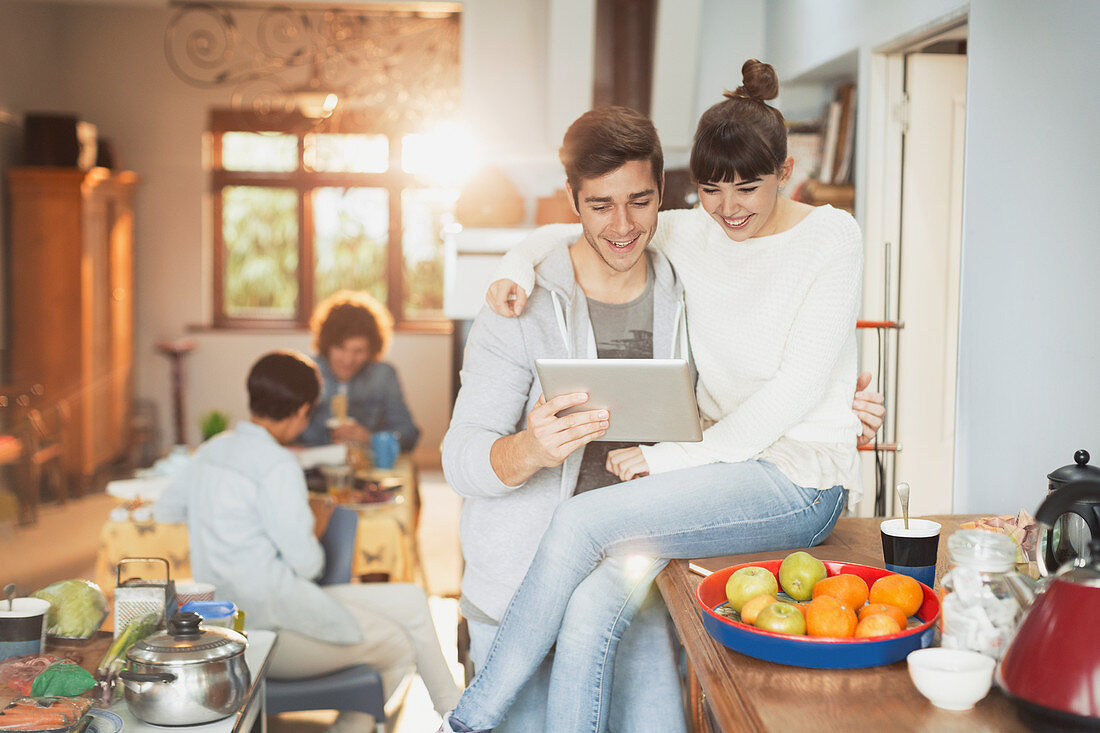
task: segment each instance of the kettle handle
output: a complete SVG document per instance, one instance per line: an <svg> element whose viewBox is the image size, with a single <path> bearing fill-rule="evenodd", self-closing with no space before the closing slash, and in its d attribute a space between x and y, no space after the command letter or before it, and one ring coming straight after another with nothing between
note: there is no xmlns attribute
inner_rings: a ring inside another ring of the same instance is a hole
<svg viewBox="0 0 1100 733"><path fill-rule="evenodd" d="M1040 505L1036 512L1035 517L1040 526L1039 538L1041 546L1036 548L1036 559L1040 576L1047 576L1050 570L1055 568L1047 569L1045 554L1047 549L1046 544L1049 537L1049 531L1061 515L1065 513L1078 501L1090 496L1100 496L1100 480L1087 478L1077 480L1067 484L1048 496Z"/></svg>
<svg viewBox="0 0 1100 733"><path fill-rule="evenodd" d="M1035 517L1038 522L1051 528L1059 517L1070 509L1073 504L1080 500L1090 496L1100 496L1100 479L1085 478L1077 480L1069 483L1050 494L1040 505L1036 512Z"/></svg>

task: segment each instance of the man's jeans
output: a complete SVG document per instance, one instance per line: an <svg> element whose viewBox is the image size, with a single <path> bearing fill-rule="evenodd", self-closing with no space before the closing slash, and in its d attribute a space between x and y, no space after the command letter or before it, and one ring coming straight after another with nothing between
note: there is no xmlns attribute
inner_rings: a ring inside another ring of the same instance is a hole
<svg viewBox="0 0 1100 733"><path fill-rule="evenodd" d="M558 638L574 592L605 557L688 558L728 555L817 545L828 535L843 510L846 492L839 486L821 491L794 486L774 465L760 460L732 464L718 463L646 477L575 496L559 505L525 578L510 603L484 665L462 697L453 717L476 730L489 730L501 722L513 700ZM607 618L590 619L587 632L560 644L586 652L570 652L567 663L555 662L547 715L556 730L576 733L607 730L611 672L616 643L664 561L630 558L626 562L637 569L637 583L607 606Z"/></svg>
<svg viewBox="0 0 1100 733"><path fill-rule="evenodd" d="M687 727L669 618L658 591L652 586L635 617L623 632L614 660L609 707L610 729L616 731L686 733ZM555 693L550 708L560 708L559 696L573 694L568 690L557 690L551 686L551 670L576 667L572 654L591 652L570 642L574 638L584 639L591 626L622 593L616 589L635 586L632 567L618 558L608 558L602 562L575 591L559 636L557 650L544 658L530 679L521 688L508 711L506 720L494 728L494 733L531 733L542 730L570 731L569 723L551 715L554 725L547 725L548 694ZM481 670L498 628L494 625L468 620L471 643L470 654L476 670ZM553 676L558 681L572 672Z"/></svg>

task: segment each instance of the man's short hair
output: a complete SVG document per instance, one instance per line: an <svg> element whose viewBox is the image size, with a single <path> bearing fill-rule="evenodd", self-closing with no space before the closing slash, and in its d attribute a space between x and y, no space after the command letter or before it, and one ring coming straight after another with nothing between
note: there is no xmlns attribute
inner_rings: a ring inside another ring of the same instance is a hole
<svg viewBox="0 0 1100 733"><path fill-rule="evenodd" d="M250 411L253 416L275 420L280 420L293 416L304 404L315 405L320 393L321 376L317 367L311 359L298 352L287 350L277 350L266 354L256 361L250 370L247 381Z"/></svg>
<svg viewBox="0 0 1100 733"><path fill-rule="evenodd" d="M650 119L634 110L623 106L609 106L588 111L571 124L566 132L559 150L559 157L565 169L567 180L572 190L575 204L579 206L578 193L584 180L602 177L629 162L637 160L649 160L654 179L660 189L663 171L663 153L655 127Z"/></svg>

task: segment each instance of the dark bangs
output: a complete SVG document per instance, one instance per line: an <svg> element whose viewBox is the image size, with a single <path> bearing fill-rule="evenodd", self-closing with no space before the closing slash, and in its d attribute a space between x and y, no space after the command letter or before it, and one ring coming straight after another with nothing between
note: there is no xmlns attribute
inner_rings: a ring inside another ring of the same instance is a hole
<svg viewBox="0 0 1100 733"><path fill-rule="evenodd" d="M696 132L690 157L690 170L696 184L724 182L733 182L739 177L746 180L777 173L787 157L787 135L782 113L761 101L731 97L712 106L701 116Z"/></svg>
<svg viewBox="0 0 1100 733"><path fill-rule="evenodd" d="M690 156L690 169L695 184L726 182L733 182L739 178L746 180L777 173L786 157L786 140L782 140L782 150L775 150L754 126L727 121L722 124L711 126L705 129L700 125Z"/></svg>

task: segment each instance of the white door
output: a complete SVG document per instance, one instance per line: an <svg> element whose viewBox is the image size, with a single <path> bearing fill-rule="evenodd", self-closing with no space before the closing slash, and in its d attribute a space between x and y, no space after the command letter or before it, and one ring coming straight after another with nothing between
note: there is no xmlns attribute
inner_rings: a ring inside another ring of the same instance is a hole
<svg viewBox="0 0 1100 733"><path fill-rule="evenodd" d="M898 317L905 325L898 338L897 413L896 437L904 449L896 458L896 479L911 485L910 511L913 515L951 512L953 495L953 462L964 130L967 58L961 55L913 54L906 57L906 90L908 97L908 128L904 135L898 304Z"/></svg>

